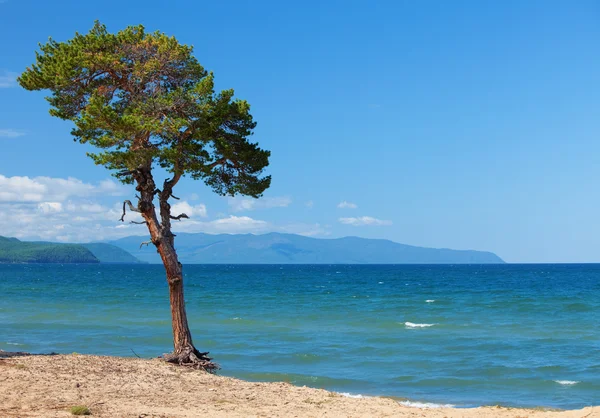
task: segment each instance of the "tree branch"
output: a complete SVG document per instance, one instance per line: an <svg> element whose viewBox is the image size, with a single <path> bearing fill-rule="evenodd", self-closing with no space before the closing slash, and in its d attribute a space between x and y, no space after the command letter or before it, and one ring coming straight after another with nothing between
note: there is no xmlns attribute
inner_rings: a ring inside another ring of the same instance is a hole
<svg viewBox="0 0 600 418"><path fill-rule="evenodd" d="M141 250L142 246L146 245L147 246L152 243L151 239L150 241L143 242L140 244L140 248Z"/></svg>
<svg viewBox="0 0 600 418"><path fill-rule="evenodd" d="M181 220L182 218L189 219L189 216L184 213L181 214L177 216L173 216L169 215L170 219L177 220Z"/></svg>
<svg viewBox="0 0 600 418"><path fill-rule="evenodd" d="M174 177L170 180L169 181L169 186L171 190L177 184L181 177L181 173L176 173L172 176ZM171 193L168 194L171 195Z"/></svg>
<svg viewBox="0 0 600 418"><path fill-rule="evenodd" d="M126 206L128 206L130 210L130 211L140 213L142 212L134 206L130 200L125 200L123 203L123 211L122 216L120 219L121 222L124 222L124 218L126 214Z"/></svg>
<svg viewBox="0 0 600 418"><path fill-rule="evenodd" d="M226 158L221 158L223 159L220 159L207 166L210 170L211 169L219 165L223 165L227 160Z"/></svg>
<svg viewBox="0 0 600 418"><path fill-rule="evenodd" d="M130 221L131 224L144 225L142 224L148 225L148 222L146 221L139 222L135 221Z"/></svg>
<svg viewBox="0 0 600 418"><path fill-rule="evenodd" d="M117 177L126 176L135 174L137 170L123 170L116 173L115 173Z"/></svg>

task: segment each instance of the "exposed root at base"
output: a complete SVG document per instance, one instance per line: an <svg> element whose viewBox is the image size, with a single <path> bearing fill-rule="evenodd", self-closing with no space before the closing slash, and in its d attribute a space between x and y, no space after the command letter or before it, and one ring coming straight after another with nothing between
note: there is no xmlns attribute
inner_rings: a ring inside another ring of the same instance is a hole
<svg viewBox="0 0 600 418"><path fill-rule="evenodd" d="M212 358L208 357L208 352L200 352L193 347L189 346L175 353L170 354L166 354L162 357L168 362L182 366L189 367L199 370L203 370L210 373L214 373L221 368L216 363L212 362Z"/></svg>

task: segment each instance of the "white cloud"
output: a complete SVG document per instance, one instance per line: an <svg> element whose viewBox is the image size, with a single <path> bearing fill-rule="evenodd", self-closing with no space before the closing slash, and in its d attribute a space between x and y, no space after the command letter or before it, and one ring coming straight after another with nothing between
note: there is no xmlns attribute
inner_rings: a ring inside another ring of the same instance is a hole
<svg viewBox="0 0 600 418"><path fill-rule="evenodd" d="M26 135L23 132L12 129L0 129L0 137L10 138L14 138ZM0 82L1 83L1 79L0 78ZM0 87L1 87L1 85L0 83Z"/></svg>
<svg viewBox="0 0 600 418"><path fill-rule="evenodd" d="M146 226L131 224L131 220L138 222L142 220L139 213L127 211L124 222L118 222L122 214L122 201L111 197L127 191L126 187L109 180L96 183L87 183L75 178L28 177L24 176L6 177L0 174L0 235L11 236L27 240L43 240L67 242L85 242L115 239L131 235L148 235ZM206 220L207 210L204 204L193 204L186 200L174 202L172 207L173 215L184 213L193 218L172 224L174 231L217 233L253 233L282 232L299 234L309 236L328 235L331 227L318 224L290 223L274 223L246 216L225 215L213 220ZM292 200L288 198L273 198L266 201L261 207L285 206Z"/></svg>
<svg viewBox="0 0 600 418"><path fill-rule="evenodd" d="M250 229L262 228L268 224L267 222L260 220L256 220L252 218L245 216L238 217L232 215L228 217L216 220L211 222L212 224L224 229L234 229L238 230L241 229L245 230Z"/></svg>
<svg viewBox="0 0 600 418"><path fill-rule="evenodd" d="M230 215L229 217L218 219L211 221L203 221L185 220L181 223L177 223L172 226L175 231L188 232L221 233L256 233L267 232L271 227L269 223L262 220L258 220L245 216L236 216Z"/></svg>
<svg viewBox="0 0 600 418"><path fill-rule="evenodd" d="M63 211L62 203L58 202L43 202L39 204L38 203L38 208L41 212L45 214L52 213L58 213Z"/></svg>
<svg viewBox="0 0 600 418"><path fill-rule="evenodd" d="M181 201L176 203L171 206L171 212L174 217L180 214L184 213L190 217L198 216L203 217L207 217L207 210L205 205L201 204L192 206L186 201Z"/></svg>
<svg viewBox="0 0 600 418"><path fill-rule="evenodd" d="M6 177L0 174L0 202L13 203L31 203L46 202L50 201L55 202L63 202L72 197L80 198L95 195L109 195L114 196L123 194L124 188L111 180L105 180L96 185L85 183L78 179L74 178L67 178L33 177L22 176Z"/></svg>
<svg viewBox="0 0 600 418"><path fill-rule="evenodd" d="M126 236L132 232L115 233L114 227L121 215L121 203L116 202L112 208L99 203L98 198L122 194L127 189L111 180L105 180L96 184L86 183L74 178L29 177L21 176L7 177L0 174L0 234L6 236L15 236L19 238L85 242ZM140 217L134 217L137 221Z"/></svg>
<svg viewBox="0 0 600 418"><path fill-rule="evenodd" d="M330 235L330 226L317 223L313 224L297 223L278 225L262 220L255 219L247 216L237 216L231 215L227 217L210 221L203 221L185 220L181 223L177 223L172 226L175 231L186 232L200 232L212 234L226 233L231 234L240 234L244 233L261 234L271 232L287 233L308 236L325 236Z"/></svg>
<svg viewBox="0 0 600 418"><path fill-rule="evenodd" d="M124 195L126 191L125 186L119 183L109 179L100 182L98 188L98 193L107 194L114 196L120 196Z"/></svg>
<svg viewBox="0 0 600 418"><path fill-rule="evenodd" d="M310 201L305 202L305 206L310 209L312 209L314 207L314 203L311 199Z"/></svg>
<svg viewBox="0 0 600 418"><path fill-rule="evenodd" d="M70 200L64 203L47 201L36 203L0 203L0 235L11 236L27 240L43 240L67 242L86 242L116 239L132 235L148 235L146 225L130 224L130 220L141 221L139 214L127 211L124 223L118 221L122 212L122 203L115 202L111 208L92 201L78 201ZM178 232L200 232L216 234L223 233L235 234L240 233L248 233L259 234L271 232L291 233L308 236L325 236L330 234L330 225L293 223L283 224L274 224L267 221L244 216L231 215L223 218L207 221L192 218L173 223L173 231Z"/></svg>
<svg viewBox="0 0 600 418"><path fill-rule="evenodd" d="M337 205L338 208L342 208L355 209L358 207L355 203L349 202L344 200Z"/></svg>
<svg viewBox="0 0 600 418"><path fill-rule="evenodd" d="M232 211L237 212L243 211L247 211L277 207L286 207L290 205L292 201L290 197L283 197L261 198L257 199L251 198L242 198L236 197L232 198L228 198L228 203Z"/></svg>
<svg viewBox="0 0 600 418"><path fill-rule="evenodd" d="M111 211L106 207L97 203L92 202L76 203L69 201L65 207L68 212L79 213L106 213Z"/></svg>
<svg viewBox="0 0 600 418"><path fill-rule="evenodd" d="M86 242L123 237L129 235L146 233L144 225L139 228L132 228L127 224L128 229L117 229L116 227L122 225L118 221L121 213L93 202L79 203L41 202L36 204L26 203L0 203L0 234L4 236L12 236L22 239L37 239L67 242Z"/></svg>
<svg viewBox="0 0 600 418"><path fill-rule="evenodd" d="M364 216L360 217L356 217L340 218L338 219L340 223L355 226L380 226L391 225L393 221L387 220L382 220L368 216Z"/></svg>
<svg viewBox="0 0 600 418"><path fill-rule="evenodd" d="M1 71L0 74L0 88L6 88L13 87L17 85L16 80L18 74L13 72L5 71ZM0 4L4 2L0 0Z"/></svg>

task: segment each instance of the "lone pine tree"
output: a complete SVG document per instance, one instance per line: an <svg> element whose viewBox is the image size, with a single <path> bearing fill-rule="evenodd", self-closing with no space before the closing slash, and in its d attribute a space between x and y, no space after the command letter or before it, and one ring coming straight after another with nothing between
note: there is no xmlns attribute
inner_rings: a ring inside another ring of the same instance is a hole
<svg viewBox="0 0 600 418"><path fill-rule="evenodd" d="M123 183L136 185L137 203L126 200L123 204L123 222L126 208L141 215L164 265L169 288L174 344L174 352L165 357L168 361L213 371L217 367L205 353L200 352L194 347L187 319L184 300L182 267L175 249L171 221L189 218L186 214L172 214L169 199L177 199L173 194L174 188L183 176L202 180L218 194L233 196L237 194L259 197L270 184L270 176L261 176L271 153L248 141L256 125L249 111L250 107L246 101L235 99L233 89L215 93L213 74L206 71L192 54L194 49L160 32L147 33L142 26L131 26L115 34L109 33L98 21L86 35L78 34L64 43L51 39L36 52L36 62L17 79L26 90L49 90L50 115L75 122L72 134L76 141L93 145L99 151L88 154L96 164L104 165ZM155 183L156 166L169 173L159 189Z"/></svg>

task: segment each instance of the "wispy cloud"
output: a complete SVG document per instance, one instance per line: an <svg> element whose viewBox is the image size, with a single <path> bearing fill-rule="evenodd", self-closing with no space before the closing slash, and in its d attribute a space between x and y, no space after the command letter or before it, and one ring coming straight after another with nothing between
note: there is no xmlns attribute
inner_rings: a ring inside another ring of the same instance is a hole
<svg viewBox="0 0 600 418"><path fill-rule="evenodd" d="M11 72L7 71L1 71L0 69L0 88L7 88L14 87L17 85L16 81L18 74L18 73ZM0 5L2 2L2 0L0 0Z"/></svg>
<svg viewBox="0 0 600 418"><path fill-rule="evenodd" d="M339 218L338 221L343 224L355 226L381 226L392 225L392 221L388 220L382 220L368 216L364 216L360 217L353 217Z"/></svg>
<svg viewBox="0 0 600 418"><path fill-rule="evenodd" d="M115 196L122 195L124 191L124 187L111 180L105 180L95 185L90 183L86 183L76 178L66 178L35 177L21 176L7 177L0 174L0 203L30 203L53 202L63 202L71 198L80 198L95 195L104 195Z"/></svg>
<svg viewBox="0 0 600 418"><path fill-rule="evenodd" d="M118 222L121 214L120 204L116 203L112 208L94 201L77 199L64 202L50 201L45 201L37 203L0 203L0 211L3 215L0 219L0 228L2 235L28 239L32 238L55 241L72 242L85 242L119 238L127 235L143 233L143 228L118 228L130 224L122 224ZM138 227L140 225L130 225Z"/></svg>
<svg viewBox="0 0 600 418"><path fill-rule="evenodd" d="M116 196L133 194L132 190L111 180L89 183L76 178L64 178L19 176L9 177L0 174L0 234L7 236L12 236L22 239L37 239L66 242L86 242L116 239L131 235L147 235L147 228L143 225L130 224L132 220L138 222L142 220L138 213L127 211L124 222L118 222L122 214L122 200ZM207 205L197 202L191 203L190 198L174 202L171 209L174 215L185 213L192 218L173 223L173 230L177 232L233 233L250 233L259 234L271 232L293 233L308 236L326 236L330 234L331 226L317 223L304 223L291 220L287 222L273 222L248 216L222 215L215 219L208 219ZM286 197L279 200L272 198L264 207L286 206L292 200Z"/></svg>
<svg viewBox="0 0 600 418"><path fill-rule="evenodd" d="M313 237L314 236L325 236L330 235L330 226L317 223L312 224L304 223L296 223L276 224L263 220L256 219L246 216L237 216L231 215L226 217L210 221L206 221L186 220L181 223L176 223L173 227L174 231L189 232L199 232L216 234L221 233L235 234L240 233L246 233L261 234L271 232L275 232L295 234Z"/></svg>
<svg viewBox="0 0 600 418"><path fill-rule="evenodd" d="M354 203L346 201L342 201L336 206L339 208L356 209L358 206Z"/></svg>
<svg viewBox="0 0 600 418"><path fill-rule="evenodd" d="M268 222L251 218L247 216L238 216L230 215L230 216L210 221L185 220L180 223L173 224L173 230L183 232L226 233L261 233L268 232L271 226Z"/></svg>
<svg viewBox="0 0 600 418"><path fill-rule="evenodd" d="M13 129L0 129L0 137L13 138L14 138L26 135L25 134L24 132L15 130Z"/></svg>
<svg viewBox="0 0 600 418"><path fill-rule="evenodd" d="M305 207L310 208L308 209L312 209L314 206L314 202L312 200L308 200L310 201L305 202Z"/></svg>
<svg viewBox="0 0 600 418"><path fill-rule="evenodd" d="M237 197L233 198L228 198L228 204L233 212L250 211L260 209L279 207L286 207L290 205L293 200L289 197L283 196L285 197L272 197L256 199L250 198L241 198Z"/></svg>

